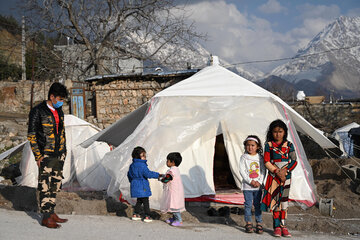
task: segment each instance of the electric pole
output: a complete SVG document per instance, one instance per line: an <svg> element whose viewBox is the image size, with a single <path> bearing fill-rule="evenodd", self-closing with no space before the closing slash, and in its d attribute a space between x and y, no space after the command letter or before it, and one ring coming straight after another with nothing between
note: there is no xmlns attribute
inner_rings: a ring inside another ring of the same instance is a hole
<svg viewBox="0 0 360 240"><path fill-rule="evenodd" d="M26 80L26 62L25 58L26 48L25 29L25 19L23 15L22 18L22 52L21 50L22 58L22 79L23 81Z"/></svg>

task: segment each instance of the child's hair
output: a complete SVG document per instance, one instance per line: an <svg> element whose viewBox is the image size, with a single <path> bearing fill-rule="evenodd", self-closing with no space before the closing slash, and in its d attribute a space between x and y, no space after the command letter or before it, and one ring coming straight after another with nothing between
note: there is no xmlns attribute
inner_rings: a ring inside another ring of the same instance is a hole
<svg viewBox="0 0 360 240"><path fill-rule="evenodd" d="M56 82L51 85L51 86L48 93L48 100L50 100L50 96L51 94L55 97L61 96L59 97L67 98L68 94L68 92L66 88L63 84Z"/></svg>
<svg viewBox="0 0 360 240"><path fill-rule="evenodd" d="M140 154L144 152L146 153L145 149L139 146L138 146L134 148L132 152L132 158L136 159L140 159L140 157L141 159Z"/></svg>
<svg viewBox="0 0 360 240"><path fill-rule="evenodd" d="M288 129L286 125L282 120L278 119L276 120L275 120L270 124L267 132L266 141L269 142L274 140L272 132L273 132L274 128L278 127L283 129L284 131L283 143L287 141L288 131Z"/></svg>
<svg viewBox="0 0 360 240"><path fill-rule="evenodd" d="M251 140L256 142L257 144L258 150L257 148L257 153L261 154L263 151L261 141L258 136L254 135L251 135L247 136L247 137L243 143L244 145L244 149L246 146L247 141Z"/></svg>
<svg viewBox="0 0 360 240"><path fill-rule="evenodd" d="M172 152L167 155L167 159L170 160L170 161L175 163L175 166L179 166L180 165L182 161L182 157L180 153L178 152Z"/></svg>

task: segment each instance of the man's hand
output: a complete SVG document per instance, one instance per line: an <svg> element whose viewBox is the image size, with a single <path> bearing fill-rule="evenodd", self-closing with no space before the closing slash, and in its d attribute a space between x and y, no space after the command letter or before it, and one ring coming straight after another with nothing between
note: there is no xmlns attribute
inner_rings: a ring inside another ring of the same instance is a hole
<svg viewBox="0 0 360 240"><path fill-rule="evenodd" d="M40 159L35 162L37 162L37 166L40 167L41 162L44 158L45 157L41 157Z"/></svg>

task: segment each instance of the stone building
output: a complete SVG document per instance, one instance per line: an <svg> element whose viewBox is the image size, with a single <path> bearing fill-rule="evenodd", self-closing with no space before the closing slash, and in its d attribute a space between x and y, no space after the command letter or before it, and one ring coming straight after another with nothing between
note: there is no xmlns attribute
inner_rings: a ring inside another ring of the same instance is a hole
<svg viewBox="0 0 360 240"><path fill-rule="evenodd" d="M144 74L124 74L100 76L95 76L84 80L89 83L89 88L92 94L92 96L88 99L86 104L88 120L96 124L97 123L99 127L103 128L113 123L139 107L153 97L158 92L170 86L195 74L200 69L192 69L188 70L169 72L163 72Z"/></svg>

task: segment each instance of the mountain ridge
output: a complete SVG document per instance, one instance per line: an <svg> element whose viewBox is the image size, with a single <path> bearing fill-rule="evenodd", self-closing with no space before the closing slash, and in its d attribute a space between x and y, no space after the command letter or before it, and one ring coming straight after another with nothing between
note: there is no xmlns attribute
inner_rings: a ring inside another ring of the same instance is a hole
<svg viewBox="0 0 360 240"><path fill-rule="evenodd" d="M290 82L297 85L297 88L302 88L301 80L306 80L307 88L312 84L308 82L313 82L312 88L316 87L325 89L327 93L334 92L337 97L343 96L348 97L360 97L360 65L360 40L358 36L360 36L360 17L349 17L341 16L328 25L309 42L307 46L299 50L293 59L286 63L277 67L266 76L267 77L272 75L277 76Z"/></svg>

